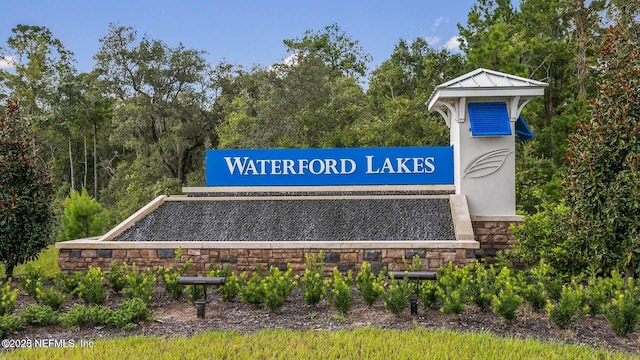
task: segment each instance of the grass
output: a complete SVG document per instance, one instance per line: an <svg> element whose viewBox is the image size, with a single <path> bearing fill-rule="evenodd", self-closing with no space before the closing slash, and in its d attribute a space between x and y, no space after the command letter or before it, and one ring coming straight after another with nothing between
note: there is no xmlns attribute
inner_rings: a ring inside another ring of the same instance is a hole
<svg viewBox="0 0 640 360"><path fill-rule="evenodd" d="M500 338L487 333L459 333L442 330L431 331L418 328L406 331L365 328L348 331L313 331L267 330L243 335L235 332L210 332L189 337L166 338L162 337L133 337L96 341L92 347L22 349L5 354L8 359L107 359L199 359L203 358L244 359L471 359L637 359L630 354L616 353L573 345L565 345L527 340ZM76 344L84 340L79 335Z"/></svg>
<svg viewBox="0 0 640 360"><path fill-rule="evenodd" d="M30 262L15 267L14 272L14 276L18 276L24 274L27 264L31 264L31 266L41 269L45 275L50 276L54 275L60 271L58 263L58 251L53 244L49 246L38 255L38 258ZM0 278L5 278L5 268L3 264L0 264Z"/></svg>

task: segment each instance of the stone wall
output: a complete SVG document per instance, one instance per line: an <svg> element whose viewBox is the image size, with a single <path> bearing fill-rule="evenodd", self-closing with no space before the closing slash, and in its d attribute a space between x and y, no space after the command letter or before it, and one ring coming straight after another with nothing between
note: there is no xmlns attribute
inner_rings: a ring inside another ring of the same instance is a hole
<svg viewBox="0 0 640 360"><path fill-rule="evenodd" d="M517 241L514 237L510 229L511 224L520 225L524 221L519 217L510 217L505 219L484 217L471 217L475 240L480 243L480 249L475 251L478 259L484 259L490 263L494 262L498 251L509 250Z"/></svg>
<svg viewBox="0 0 640 360"><path fill-rule="evenodd" d="M303 274L305 267L305 255L324 252L325 275L329 275L334 267L344 272L359 269L363 261L369 262L376 273L384 267L392 271L401 271L405 269L402 258L411 259L417 254L422 260L423 270L437 271L441 266L451 261L457 265L464 265L476 260L476 252L472 249L316 249L182 249L180 264L192 259L189 275L207 275L210 266L222 267L229 265L235 272L252 271L259 263L265 270L274 265L283 269L290 264L295 274ZM85 271L91 266L108 270L111 262L132 264L136 263L138 269L149 267L156 269L160 266L171 266L174 260L176 249L121 249L59 249L59 268L64 271Z"/></svg>

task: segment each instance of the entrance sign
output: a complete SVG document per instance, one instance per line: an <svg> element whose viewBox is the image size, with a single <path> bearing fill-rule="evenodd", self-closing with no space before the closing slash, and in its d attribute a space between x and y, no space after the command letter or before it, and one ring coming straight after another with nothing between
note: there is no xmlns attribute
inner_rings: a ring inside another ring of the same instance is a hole
<svg viewBox="0 0 640 360"><path fill-rule="evenodd" d="M362 148L283 149L206 150L206 186L301 186L324 185L414 185L418 184L437 185L453 184L453 147L437 147Z"/></svg>

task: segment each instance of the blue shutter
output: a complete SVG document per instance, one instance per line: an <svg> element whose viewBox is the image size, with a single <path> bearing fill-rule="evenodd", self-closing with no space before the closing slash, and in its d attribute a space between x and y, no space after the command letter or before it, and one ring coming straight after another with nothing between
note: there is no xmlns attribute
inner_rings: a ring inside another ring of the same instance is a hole
<svg viewBox="0 0 640 360"><path fill-rule="evenodd" d="M516 122L515 129L515 131L517 135L520 140L525 141L530 140L534 138L534 136L532 132L529 128L525 120L524 120L521 115Z"/></svg>
<svg viewBox="0 0 640 360"><path fill-rule="evenodd" d="M468 103L468 109L472 136L496 136L511 135L512 133L506 103L502 102L491 102L489 103Z"/></svg>

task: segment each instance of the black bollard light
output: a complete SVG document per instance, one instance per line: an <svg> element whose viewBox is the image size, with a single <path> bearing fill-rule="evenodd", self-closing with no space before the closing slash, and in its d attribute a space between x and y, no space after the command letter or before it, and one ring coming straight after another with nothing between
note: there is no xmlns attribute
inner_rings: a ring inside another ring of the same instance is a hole
<svg viewBox="0 0 640 360"><path fill-rule="evenodd" d="M204 319L205 317L205 308L206 302L204 299L200 299L195 301L195 304L197 312L197 318Z"/></svg>
<svg viewBox="0 0 640 360"><path fill-rule="evenodd" d="M417 302L418 296L415 294L413 294L409 296L410 307L410 311L411 315L417 315L418 311L418 307Z"/></svg>

